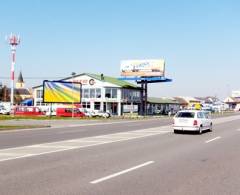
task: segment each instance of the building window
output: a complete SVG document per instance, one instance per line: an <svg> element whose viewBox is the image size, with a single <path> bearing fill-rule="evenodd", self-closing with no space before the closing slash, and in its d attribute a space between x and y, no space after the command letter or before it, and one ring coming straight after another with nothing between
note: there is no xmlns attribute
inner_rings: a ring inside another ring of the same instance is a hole
<svg viewBox="0 0 240 195"><path fill-rule="evenodd" d="M117 89L115 88L106 88L105 91L105 97L108 98L117 98Z"/></svg>
<svg viewBox="0 0 240 195"><path fill-rule="evenodd" d="M94 110L100 110L100 107L101 103L99 102L95 102L94 105Z"/></svg>
<svg viewBox="0 0 240 195"><path fill-rule="evenodd" d="M49 104L45 103L41 102L43 101L36 101L36 106L47 106Z"/></svg>
<svg viewBox="0 0 240 195"><path fill-rule="evenodd" d="M105 97L107 98L111 98L111 89L110 88L106 88L105 91Z"/></svg>
<svg viewBox="0 0 240 195"><path fill-rule="evenodd" d="M89 98L89 89L83 89L83 97L85 98Z"/></svg>
<svg viewBox="0 0 240 195"><path fill-rule="evenodd" d="M112 97L110 98L117 98L117 89L114 89L113 87L112 92Z"/></svg>
<svg viewBox="0 0 240 195"><path fill-rule="evenodd" d="M85 108L90 109L90 102L82 102L82 107Z"/></svg>
<svg viewBox="0 0 240 195"><path fill-rule="evenodd" d="M36 106L41 106L41 102L37 101L36 104Z"/></svg>
<svg viewBox="0 0 240 195"><path fill-rule="evenodd" d="M37 98L42 98L43 96L43 90L37 90L36 93Z"/></svg>
<svg viewBox="0 0 240 195"><path fill-rule="evenodd" d="M96 98L101 98L101 90L102 89L98 88L96 90Z"/></svg>
<svg viewBox="0 0 240 195"><path fill-rule="evenodd" d="M90 98L95 98L95 89L90 89Z"/></svg>
<svg viewBox="0 0 240 195"><path fill-rule="evenodd" d="M88 89L90 88L86 88L82 90L83 92L82 97L85 98L101 98L101 89L99 88L92 88Z"/></svg>
<svg viewBox="0 0 240 195"><path fill-rule="evenodd" d="M122 98L125 100L130 102L135 101L140 101L140 92L139 90L127 89L123 89L122 92Z"/></svg>

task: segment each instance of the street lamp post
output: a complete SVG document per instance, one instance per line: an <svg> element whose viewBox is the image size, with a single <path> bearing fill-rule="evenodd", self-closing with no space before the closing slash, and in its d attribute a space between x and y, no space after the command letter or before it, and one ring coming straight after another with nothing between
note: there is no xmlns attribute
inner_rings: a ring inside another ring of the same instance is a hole
<svg viewBox="0 0 240 195"><path fill-rule="evenodd" d="M11 101L10 107L11 111L12 111L14 103L14 72L15 62L16 50L16 46L20 44L20 37L16 35L12 34L10 36L6 37L11 48L12 57L11 70L11 97L10 95Z"/></svg>
<svg viewBox="0 0 240 195"><path fill-rule="evenodd" d="M74 87L74 80L73 79L76 74L77 73L73 72L71 73L72 77L72 118L74 118L74 97L73 99L74 95L73 97Z"/></svg>

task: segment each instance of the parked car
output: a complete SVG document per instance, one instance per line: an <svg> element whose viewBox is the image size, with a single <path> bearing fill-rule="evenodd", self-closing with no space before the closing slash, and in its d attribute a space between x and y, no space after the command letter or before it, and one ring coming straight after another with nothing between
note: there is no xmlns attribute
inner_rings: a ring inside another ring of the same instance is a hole
<svg viewBox="0 0 240 195"><path fill-rule="evenodd" d="M0 114L7 115L11 114L10 113L10 109L9 109L2 107L0 109Z"/></svg>
<svg viewBox="0 0 240 195"><path fill-rule="evenodd" d="M67 117L73 117L71 116L76 117L83 117L86 115L78 109L77 108L71 109L73 108L57 108L56 111L56 116Z"/></svg>
<svg viewBox="0 0 240 195"><path fill-rule="evenodd" d="M86 117L92 117L93 112L92 112L89 110L85 108L79 108L80 112L83 112L84 113Z"/></svg>
<svg viewBox="0 0 240 195"><path fill-rule="evenodd" d="M110 113L99 110L92 110L91 113L92 116L95 117L100 117L109 118L111 116Z"/></svg>
<svg viewBox="0 0 240 195"><path fill-rule="evenodd" d="M212 120L208 114L207 115L206 111L196 110L181 110L183 111L179 111L174 117L174 122L173 126L174 132L175 133L179 131L196 131L200 134L203 132L201 131L207 130L212 131L213 124Z"/></svg>
<svg viewBox="0 0 240 195"><path fill-rule="evenodd" d="M14 115L30 116L41 116L45 115L45 113L41 111L38 107L30 106L17 106L15 107L14 107L13 111Z"/></svg>

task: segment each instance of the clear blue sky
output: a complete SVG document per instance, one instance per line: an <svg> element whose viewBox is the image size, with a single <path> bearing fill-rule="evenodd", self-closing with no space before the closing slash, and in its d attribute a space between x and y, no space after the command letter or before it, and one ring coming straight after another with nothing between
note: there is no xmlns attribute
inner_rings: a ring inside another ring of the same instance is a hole
<svg viewBox="0 0 240 195"><path fill-rule="evenodd" d="M204 0L200 1L172 0L123 0L119 1L105 0L90 0L86 1L76 0L30 0L12 1L2 0L0 4L0 79L5 84L9 85L9 80L1 78L10 76L10 49L4 39L6 34L19 33L22 39L21 45L17 49L17 63L15 68L17 76L22 69L23 77L45 77L49 78L56 77L67 77L73 72L81 73L85 72L96 73L103 73L107 75L120 77L120 61L127 59L165 58L166 62L166 76L173 79L173 83L159 84L154 84L150 86L149 92L151 96L197 96L216 95L223 99L232 89L239 89L240 61L240 2L236 0ZM24 79L28 87L41 84L41 79Z"/></svg>

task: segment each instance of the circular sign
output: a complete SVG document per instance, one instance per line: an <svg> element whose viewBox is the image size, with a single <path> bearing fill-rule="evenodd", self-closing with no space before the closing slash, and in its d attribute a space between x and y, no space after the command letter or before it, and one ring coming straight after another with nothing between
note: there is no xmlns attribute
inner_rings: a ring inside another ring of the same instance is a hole
<svg viewBox="0 0 240 195"><path fill-rule="evenodd" d="M95 84L95 80L94 79L90 79L89 82L90 85L94 85Z"/></svg>

